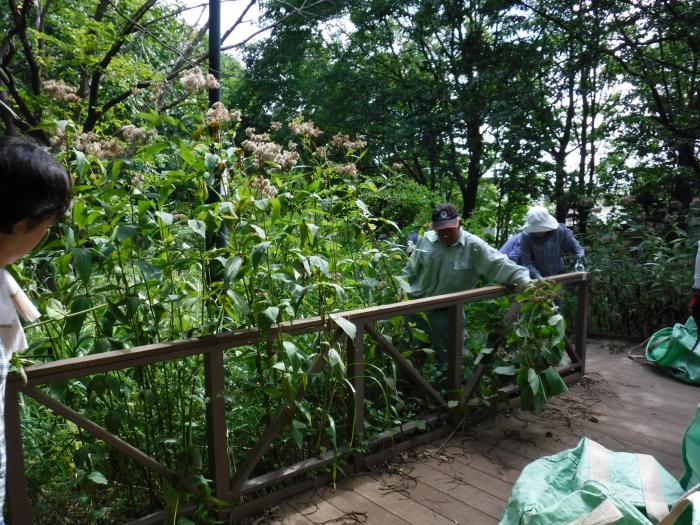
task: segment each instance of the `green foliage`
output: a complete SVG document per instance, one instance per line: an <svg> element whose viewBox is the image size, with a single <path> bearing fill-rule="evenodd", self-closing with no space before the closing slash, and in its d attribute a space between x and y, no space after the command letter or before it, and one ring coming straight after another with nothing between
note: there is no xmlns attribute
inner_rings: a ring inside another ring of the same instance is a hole
<svg viewBox="0 0 700 525"><path fill-rule="evenodd" d="M374 216L387 218L394 222L402 229L410 228L418 230L431 220L432 206L437 203L433 194L426 186L419 184L414 181L401 176L393 176L387 180L374 191L364 191L362 197L367 204L369 209Z"/></svg>
<svg viewBox="0 0 700 525"><path fill-rule="evenodd" d="M300 157L292 150L285 151L261 134L239 134L237 119L209 124L217 140L205 134L184 135L185 124L173 118L151 113L140 116L154 125L144 129L150 138L129 155L109 160L66 148L61 157L75 177L76 196L69 221L59 224L38 252L17 264L17 276L46 316L29 329L31 360L52 360L247 327L269 328L274 323L395 300L399 295L393 278L406 258L401 248L377 240L376 232L390 222L374 216L358 195L377 186L362 176L348 180L357 158L351 149L328 145L328 158L315 155L322 146L308 126L295 134L300 155L312 163L294 168ZM355 416L347 411L346 348L331 341L329 332L237 349L226 356L231 462L238 465L277 410L292 405L300 410L291 429L282 434L259 467L261 473L338 447L352 437ZM201 459L206 446L202 356L51 384L51 393L182 475L192 485L206 487L206 470ZM132 463L43 408L29 404L25 416L30 423L25 436L30 480L51 480L41 489L32 481L39 522L55 522L56 491L80 501L81 510L69 518L74 523L108 522L127 511L137 516L165 504L173 508L190 497L182 487L169 487L146 469ZM320 350L327 358L327 372L309 378L305 372ZM208 249L210 239L225 225L228 231L224 247ZM397 416L384 410L382 428L396 424ZM337 316L334 322L350 335L354 326ZM127 479L143 479L142 491L128 485ZM221 202L208 202L214 187L221 193ZM379 392L382 405L389 406L386 392ZM225 173L224 189L214 182Z"/></svg>
<svg viewBox="0 0 700 525"><path fill-rule="evenodd" d="M3 47L0 104L5 130L15 126L50 144L75 177L77 194L70 219L56 227L39 251L16 266L17 276L46 316L29 331L31 360L46 361L247 327L267 330L275 323L320 314L349 336L354 329L334 312L397 300L399 283L393 278L406 260L401 247L389 240L402 229L421 229L436 201L453 200L470 211L469 230L500 242L519 225L530 200L550 196L561 218L573 207L580 222L599 193L635 195L605 223L591 222L585 244L592 276L591 329L644 336L684 318L699 216L690 199L698 190L695 112L688 58L698 56L692 38L698 11L690 2L657 3L628 23L627 5L613 2L592 10L573 10L568 2L551 2L535 15L498 3L405 1L380 5L349 1L338 8L319 3L309 18L270 2L264 16L287 23L247 51L247 70L224 56L224 98L246 114L203 114L204 89L191 93L180 80L178 58L199 55L203 43L158 3L140 13L137 25L129 25L142 3L130 0L113 3L57 0L46 5L19 3L20 13L0 12L0 27L9 38ZM267 423L284 407L294 408L291 427L280 435L254 475L327 451L364 446L355 437L355 414L348 410L347 350L329 331L235 349L225 354L230 463L237 466ZM46 391L179 472L203 493L198 523L218 505L207 491L205 409L201 357L54 383ZM22 406L27 465L39 523L112 523L167 505L173 511L193 496L183 487L169 485L28 399ZM555 292L538 283L520 296L523 311L512 330L501 325L506 299L469 306L469 351L464 354L465 380L481 359L496 359L480 386L478 403L487 403L511 379L521 387L524 407L539 410L547 397L565 389L554 368L562 358L563 321L552 305ZM367 341L367 430L374 433L422 416L430 405L377 346ZM410 320L392 319L379 323L383 333L437 385L443 373L430 350L426 334ZM354 30L335 33L328 19L348 15ZM328 370L308 377L305 371L321 352ZM578 169L568 168L572 146L580 160ZM43 84L60 79L62 94ZM211 248L225 227L224 246ZM301 120L300 109L323 130ZM20 116L11 120L5 104Z"/></svg>
<svg viewBox="0 0 700 525"><path fill-rule="evenodd" d="M521 405L524 409L541 411L547 398L568 391L556 368L561 364L564 354L565 320L554 305L559 293L559 287L543 281L536 281L527 289L515 297L521 304L520 313L506 342L506 351L510 351L505 361L513 364L497 366L494 371L502 375L514 376L516 384L520 387Z"/></svg>
<svg viewBox="0 0 700 525"><path fill-rule="evenodd" d="M60 156L75 178L76 196L69 220L57 225L40 249L16 265L18 279L46 316L28 329L31 347L27 357L42 362L249 327L265 331L275 323L318 315L327 317L334 328L320 333L281 338L225 352L227 417L230 463L239 465L269 422L284 408L293 411L292 425L281 433L252 475L258 475L328 451L364 446L355 439L355 414L347 408L354 389L346 376L349 359L346 346L332 337L336 327L349 337L355 337L354 326L334 312L396 301L400 294L395 278L407 257L399 245L379 239L379 232L398 231L398 225L387 217L377 216L363 198L377 195L386 179L367 177L355 168L363 153L343 140L324 145L315 126L297 119L282 130L240 132L236 111L221 115L189 134L185 122L156 113L141 114L144 141L135 143L132 154L110 159L66 148ZM201 355L164 363L54 383L46 387L52 395L176 471L189 486L198 487L202 517L220 505L209 494L206 460L206 402ZM141 515L165 505L173 511L194 497L188 487L171 485L40 406L28 401L24 406L27 467L39 523L55 523L56 509L74 499L80 508L65 518L72 523L107 523ZM403 377L393 360L373 344L367 343L366 431L380 432L422 416L432 404ZM409 358L422 360L425 375L439 384L441 373L431 353L416 351L404 319L382 322L382 330ZM286 150L269 138L282 131L296 138ZM326 365L324 372L307 376L310 364L321 354ZM227 232L221 247L212 247L212 240L225 225ZM476 352L465 356L465 375L474 367ZM414 206L430 213L430 207L415 197ZM76 132L66 125L68 139ZM400 209L397 195L390 202Z"/></svg>
<svg viewBox="0 0 700 525"><path fill-rule="evenodd" d="M697 247L697 234L700 230L700 209L692 206L688 212L676 209L642 209L635 205L633 198L626 198L627 208L618 207L611 212L606 222L595 223L586 239L587 261L592 275L590 309L590 330L625 334L645 338L660 328L682 322L687 318L687 306L693 281L693 263ZM695 235L690 235L678 225L685 224Z"/></svg>

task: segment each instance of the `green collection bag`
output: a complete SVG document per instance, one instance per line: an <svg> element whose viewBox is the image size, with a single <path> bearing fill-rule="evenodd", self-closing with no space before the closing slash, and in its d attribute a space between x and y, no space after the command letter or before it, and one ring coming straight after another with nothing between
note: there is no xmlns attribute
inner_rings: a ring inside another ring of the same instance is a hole
<svg viewBox="0 0 700 525"><path fill-rule="evenodd" d="M679 481L681 485L685 490L690 490L700 484L700 403L696 408L696 412L684 435L681 445L681 456L684 466L684 473Z"/></svg>
<svg viewBox="0 0 700 525"><path fill-rule="evenodd" d="M646 347L646 356L647 360L658 365L675 378L688 383L700 384L700 344L691 352L697 340L697 326L691 316L684 325L679 323L675 324L672 328L668 327L660 330L653 334Z"/></svg>
<svg viewBox="0 0 700 525"><path fill-rule="evenodd" d="M596 442L584 437L575 448L536 460L525 467L515 484L499 525L637 525L670 524L700 525L700 517L695 510L700 508L694 501L696 493L685 497L683 488L652 456L622 452L612 452ZM669 510L676 501L677 506Z"/></svg>

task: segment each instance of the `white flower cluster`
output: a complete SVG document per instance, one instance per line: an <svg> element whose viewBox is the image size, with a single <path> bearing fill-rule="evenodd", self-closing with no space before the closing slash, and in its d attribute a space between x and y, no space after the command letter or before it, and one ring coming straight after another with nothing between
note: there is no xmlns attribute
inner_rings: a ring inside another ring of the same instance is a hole
<svg viewBox="0 0 700 525"><path fill-rule="evenodd" d="M308 137L317 137L323 133L320 129L316 128L312 120L307 122L290 122L289 127L294 134L298 135L302 135Z"/></svg>
<svg viewBox="0 0 700 525"><path fill-rule="evenodd" d="M55 135L49 139L50 146L50 150L55 153L62 151L66 143L67 137L66 131L64 126L64 128L58 128Z"/></svg>
<svg viewBox="0 0 700 525"><path fill-rule="evenodd" d="M249 138L241 143L244 150L253 153L253 158L252 163L254 167L259 168L271 163L278 165L282 170L287 171L295 166L299 158L299 154L295 151L284 151L280 145L270 141L269 134L265 133L260 134L256 134L254 128L248 128L244 131Z"/></svg>
<svg viewBox="0 0 700 525"><path fill-rule="evenodd" d="M266 141L270 141L270 136L268 133L256 134L256 129L249 127L245 129L246 136L252 141L259 142Z"/></svg>
<svg viewBox="0 0 700 525"><path fill-rule="evenodd" d="M141 189L143 186L144 181L144 177L142 173L141 174L140 172L133 175L131 181L131 185L136 188Z"/></svg>
<svg viewBox="0 0 700 525"><path fill-rule="evenodd" d="M122 146L119 140L115 138L111 138L101 141L95 132L91 132L76 135L74 146L76 150L81 151L88 155L93 155L100 159L106 160L115 158L122 154L123 150Z"/></svg>
<svg viewBox="0 0 700 525"><path fill-rule="evenodd" d="M146 129L129 124L122 126L120 131L122 135L127 142L134 143L140 143L150 139L157 134L156 130L150 129Z"/></svg>
<svg viewBox="0 0 700 525"><path fill-rule="evenodd" d="M250 184L253 189L259 190L264 197L272 197L277 196L278 192L277 188L270 183L269 179L261 177L257 177L252 180Z"/></svg>
<svg viewBox="0 0 700 525"><path fill-rule="evenodd" d="M194 67L183 71L180 74L179 80L182 87L190 93L195 93L205 88L208 89L216 89L220 87L219 83L213 75L209 74L205 77L200 67Z"/></svg>
<svg viewBox="0 0 700 525"><path fill-rule="evenodd" d="M150 85L151 91L151 101L157 104L162 96L165 90L165 86L161 83L155 83Z"/></svg>
<svg viewBox="0 0 700 525"><path fill-rule="evenodd" d="M270 129L274 131L276 131L282 128L282 123L277 121L272 121L270 124Z"/></svg>
<svg viewBox="0 0 700 525"><path fill-rule="evenodd" d="M402 170L404 167L403 163L398 162L394 162L393 164L392 162L392 168L395 170Z"/></svg>
<svg viewBox="0 0 700 525"><path fill-rule="evenodd" d="M361 150L366 147L367 143L364 136L360 135L356 137L355 141L352 141L348 135L342 133L338 133L332 137L332 144L341 149L350 150Z"/></svg>
<svg viewBox="0 0 700 525"><path fill-rule="evenodd" d="M356 178L358 173L357 166L353 163L346 164L335 164L332 166L336 174L341 175L352 178Z"/></svg>
<svg viewBox="0 0 700 525"><path fill-rule="evenodd" d="M237 122L241 122L241 111L236 109L232 110L228 110L222 102L215 102L206 114L206 123L213 126L218 126L223 123L231 121Z"/></svg>
<svg viewBox="0 0 700 525"><path fill-rule="evenodd" d="M61 102L80 102L80 97L76 94L77 88L69 85L60 80L47 80L42 82L42 86L49 97Z"/></svg>
<svg viewBox="0 0 700 525"><path fill-rule="evenodd" d="M283 151L281 155L278 157L277 162L280 166L280 169L284 171L288 171L292 169L297 163L299 158L299 153L295 151Z"/></svg>

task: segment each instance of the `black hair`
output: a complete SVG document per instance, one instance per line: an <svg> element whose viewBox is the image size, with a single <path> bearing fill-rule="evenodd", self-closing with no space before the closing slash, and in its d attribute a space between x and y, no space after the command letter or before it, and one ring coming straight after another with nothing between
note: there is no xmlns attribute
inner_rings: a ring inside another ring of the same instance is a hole
<svg viewBox="0 0 700 525"><path fill-rule="evenodd" d="M14 136L0 137L0 232L12 233L16 223L25 219L29 220L31 225L49 219L57 220L67 212L72 196L72 181L63 167L50 155L38 145Z"/></svg>

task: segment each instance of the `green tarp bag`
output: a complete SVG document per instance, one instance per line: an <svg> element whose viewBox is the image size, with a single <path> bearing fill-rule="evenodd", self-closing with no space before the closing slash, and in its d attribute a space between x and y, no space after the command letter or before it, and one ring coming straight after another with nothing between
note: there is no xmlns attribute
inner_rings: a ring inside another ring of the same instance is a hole
<svg viewBox="0 0 700 525"><path fill-rule="evenodd" d="M684 325L679 323L675 324L672 328L668 327L660 330L653 334L646 347L646 356L647 360L658 365L671 375L676 378L687 383L700 384L700 344L691 352L697 340L697 328L694 320L691 316Z"/></svg>
<svg viewBox="0 0 700 525"><path fill-rule="evenodd" d="M681 456L684 467L684 472L680 480L680 484L684 489L688 490L700 484L700 404L697 405L695 415L688 427L684 435L681 445Z"/></svg>
<svg viewBox="0 0 700 525"><path fill-rule="evenodd" d="M575 448L536 460L525 467L515 484L500 521L500 525L637 525L670 524L700 525L700 517L692 513L700 507L693 504L694 494L685 499L683 487L652 456L622 452L612 452L596 442L584 437ZM678 501L678 506L670 509Z"/></svg>

